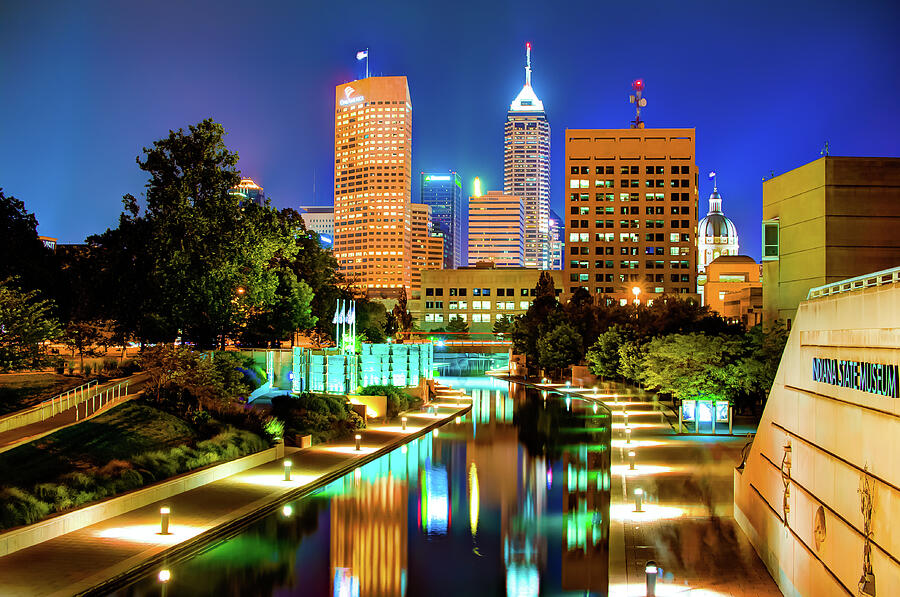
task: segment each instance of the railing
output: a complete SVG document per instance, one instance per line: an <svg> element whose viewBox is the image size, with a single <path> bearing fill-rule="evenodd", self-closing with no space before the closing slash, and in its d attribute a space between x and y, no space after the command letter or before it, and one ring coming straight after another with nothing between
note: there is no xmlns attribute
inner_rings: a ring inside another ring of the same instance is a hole
<svg viewBox="0 0 900 597"><path fill-rule="evenodd" d="M39 405L42 421L49 416L55 416L74 407L75 411L75 421L88 417L105 406L120 400L128 395L128 388L130 381L126 380L100 389L95 380L43 402ZM84 409L80 408L80 404L84 404Z"/></svg>
<svg viewBox="0 0 900 597"><path fill-rule="evenodd" d="M807 296L807 300L848 292L860 290L867 288L900 282L900 266L880 271L855 277L810 289Z"/></svg>

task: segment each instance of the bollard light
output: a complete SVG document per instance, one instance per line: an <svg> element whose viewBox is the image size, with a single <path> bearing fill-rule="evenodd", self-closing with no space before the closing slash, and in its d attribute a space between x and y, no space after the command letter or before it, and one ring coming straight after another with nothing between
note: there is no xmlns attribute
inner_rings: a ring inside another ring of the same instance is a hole
<svg viewBox="0 0 900 597"><path fill-rule="evenodd" d="M631 435L632 431L630 427L626 427L625 430L626 440L626 444L630 444L631 442Z"/></svg>
<svg viewBox="0 0 900 597"><path fill-rule="evenodd" d="M361 435L356 433L355 438L355 448L356 452L361 450Z"/></svg>
<svg viewBox="0 0 900 597"><path fill-rule="evenodd" d="M634 490L635 512L643 512L642 507L643 491L640 487Z"/></svg>
<svg viewBox="0 0 900 597"><path fill-rule="evenodd" d="M289 482L291 481L292 464L292 460L283 460L284 472L284 481Z"/></svg>
<svg viewBox="0 0 900 597"><path fill-rule="evenodd" d="M648 560L645 566L646 584L646 597L655 597L656 595L655 591L658 572L658 568L656 562L652 560Z"/></svg>
<svg viewBox="0 0 900 597"><path fill-rule="evenodd" d="M593 412L596 414L598 411L598 405L599 404L595 403L593 405Z"/></svg>
<svg viewBox="0 0 900 597"><path fill-rule="evenodd" d="M461 422L461 417L459 416L457 416L455 420L455 422L458 426Z"/></svg>
<svg viewBox="0 0 900 597"><path fill-rule="evenodd" d="M626 425L628 424L629 413L625 410L623 409L624 420Z"/></svg>
<svg viewBox="0 0 900 597"><path fill-rule="evenodd" d="M571 381L566 380L565 386L566 388L570 388L571 386Z"/></svg>
<svg viewBox="0 0 900 597"><path fill-rule="evenodd" d="M283 516L288 517L290 517L293 513L293 509L291 505L287 504L283 506L282 511Z"/></svg>
<svg viewBox="0 0 900 597"><path fill-rule="evenodd" d="M628 452L629 462L629 466L630 470L635 470L635 460L636 454L633 450Z"/></svg>
<svg viewBox="0 0 900 597"><path fill-rule="evenodd" d="M407 418L408 417L404 416L402 417L401 418L401 424L402 430L404 430L405 431L407 427Z"/></svg>
<svg viewBox="0 0 900 597"><path fill-rule="evenodd" d="M169 507L160 507L160 535L169 535L170 509Z"/></svg>
<svg viewBox="0 0 900 597"><path fill-rule="evenodd" d="M406 454L408 450L406 445L404 444L405 445L401 446L401 452L402 454Z"/></svg>
<svg viewBox="0 0 900 597"><path fill-rule="evenodd" d="M158 580L163 583L167 583L171 578L171 573L169 569L164 569L159 571L158 576Z"/></svg>

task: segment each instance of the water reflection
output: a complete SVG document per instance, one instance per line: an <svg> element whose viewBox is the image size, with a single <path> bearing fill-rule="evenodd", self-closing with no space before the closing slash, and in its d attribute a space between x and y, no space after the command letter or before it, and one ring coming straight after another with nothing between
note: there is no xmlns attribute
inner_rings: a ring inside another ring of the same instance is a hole
<svg viewBox="0 0 900 597"><path fill-rule="evenodd" d="M610 418L607 411L575 398L567 407L564 399L482 377L451 381L473 396L473 410L458 423L451 422L436 435L428 434L334 482L315 495L296 502L199 555L173 566L167 595L327 595L352 597L422 595L603 595L607 593L610 477ZM154 574L117 593L123 595L158 595L160 588Z"/></svg>

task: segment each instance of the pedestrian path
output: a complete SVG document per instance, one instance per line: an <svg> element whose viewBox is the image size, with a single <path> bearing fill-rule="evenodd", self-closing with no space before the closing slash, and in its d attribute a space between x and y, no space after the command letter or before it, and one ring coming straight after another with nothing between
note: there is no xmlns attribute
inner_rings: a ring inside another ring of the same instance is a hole
<svg viewBox="0 0 900 597"><path fill-rule="evenodd" d="M733 471L739 460L746 437L677 435L670 421L648 393L635 389L623 393L620 387L616 390L568 388L558 384L539 384L544 387L605 404L612 413L612 459L610 522L610 596L643 597L646 593L646 563L654 560L662 570L655 595L754 596L777 596L781 594L765 567L733 519ZM642 493L641 512L635 512L635 491ZM634 453L634 466L632 470L630 453Z"/></svg>
<svg viewBox="0 0 900 597"><path fill-rule="evenodd" d="M284 481L284 465L280 459L155 503L0 558L0 595L42 595L67 596L87 590L149 561L160 561L172 551L200 541L202 534L245 517L272 503L312 488L373 458L378 454L409 441L429 429L447 422L471 408L471 398L439 387L438 397L431 405L417 411L405 413L406 421L401 423L373 424L360 431L359 449L354 440L328 443L301 450L287 447L286 454L292 462L290 481ZM160 510L163 506L170 509L169 535L160 535Z"/></svg>

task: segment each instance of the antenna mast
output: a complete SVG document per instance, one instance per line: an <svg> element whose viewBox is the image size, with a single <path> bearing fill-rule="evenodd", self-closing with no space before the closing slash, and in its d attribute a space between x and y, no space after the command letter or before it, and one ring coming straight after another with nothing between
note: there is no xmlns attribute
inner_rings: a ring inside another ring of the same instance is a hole
<svg viewBox="0 0 900 597"><path fill-rule="evenodd" d="M531 46L530 42L526 42L526 83L527 87L531 85L531 67L530 60Z"/></svg>
<svg viewBox="0 0 900 597"><path fill-rule="evenodd" d="M631 121L631 128L638 129L644 128L644 123L640 118L640 112L642 107L646 107L647 103L647 99L642 97L643 85L643 80L639 79L633 82L632 87L634 92L630 97L629 102L636 105L636 116L635 120Z"/></svg>

